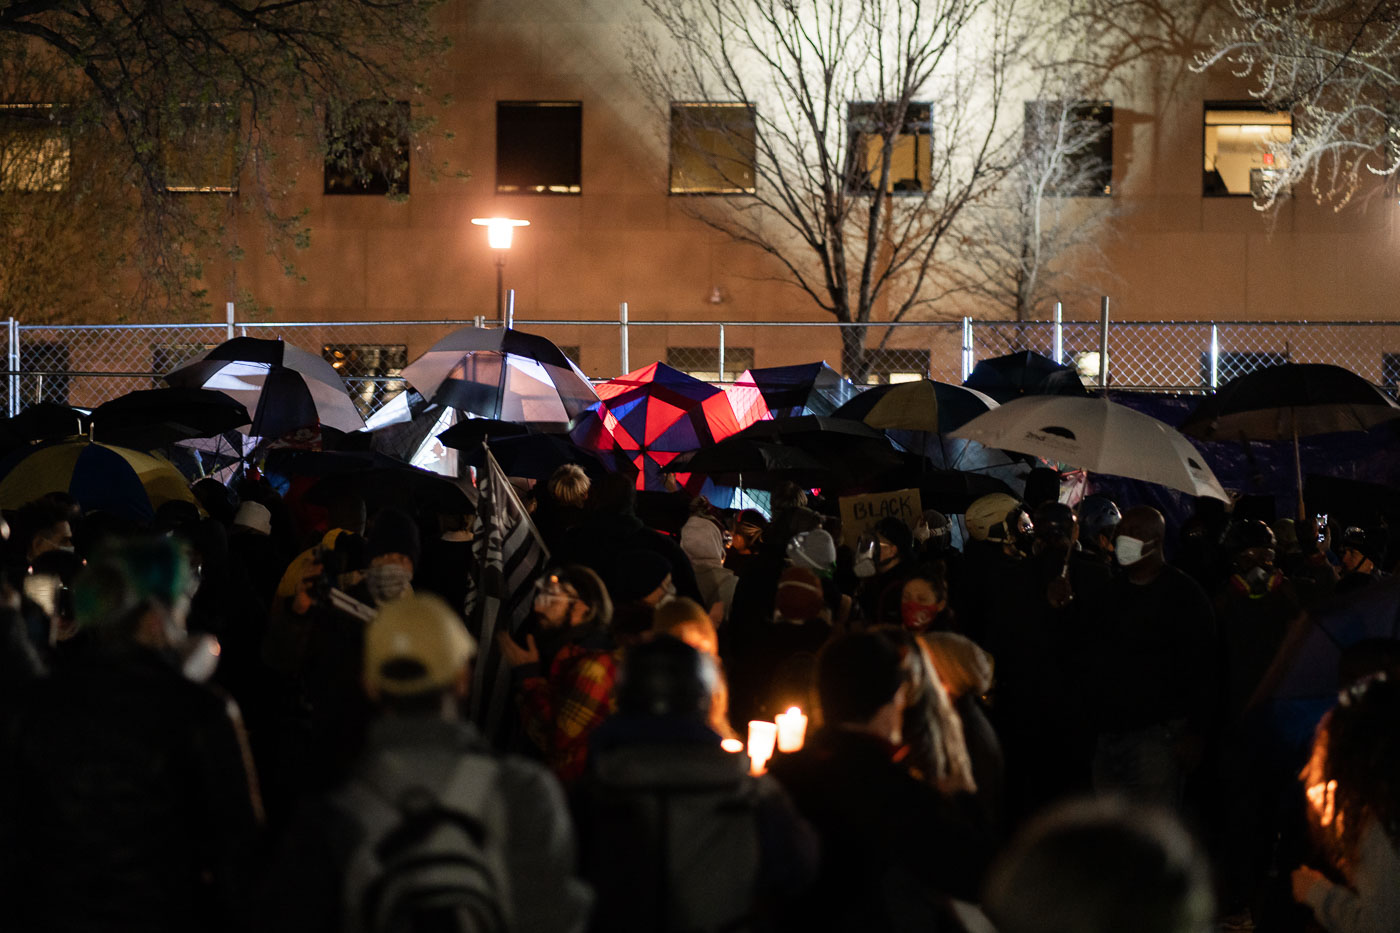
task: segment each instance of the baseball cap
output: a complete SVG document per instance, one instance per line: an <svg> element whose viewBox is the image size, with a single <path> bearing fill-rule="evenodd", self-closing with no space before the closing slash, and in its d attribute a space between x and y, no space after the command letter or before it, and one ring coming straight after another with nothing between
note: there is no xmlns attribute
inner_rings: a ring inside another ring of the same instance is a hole
<svg viewBox="0 0 1400 933"><path fill-rule="evenodd" d="M364 678L367 691L374 697L381 693L397 696L410 696L448 688L454 683L464 667L476 655L476 643L454 611L440 598L431 594L417 594L386 603L366 629Z"/></svg>

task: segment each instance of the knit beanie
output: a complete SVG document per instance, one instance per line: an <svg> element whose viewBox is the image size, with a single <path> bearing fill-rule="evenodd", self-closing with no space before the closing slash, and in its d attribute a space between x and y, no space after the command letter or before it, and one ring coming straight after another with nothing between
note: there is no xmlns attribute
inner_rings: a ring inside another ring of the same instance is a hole
<svg viewBox="0 0 1400 933"><path fill-rule="evenodd" d="M416 567L421 553L420 532L417 523L406 513L397 509L383 509L375 517L371 531L367 538L369 557L372 558L386 554L401 554L409 557Z"/></svg>
<svg viewBox="0 0 1400 933"><path fill-rule="evenodd" d="M672 571L671 564L661 555L651 550L627 550L619 554L614 571L611 590L615 602L621 604L641 599L656 590Z"/></svg>
<svg viewBox="0 0 1400 933"><path fill-rule="evenodd" d="M908 555L912 546L912 530L901 520L892 516L886 516L878 521L874 526L874 530L878 535L897 547L902 555Z"/></svg>
<svg viewBox="0 0 1400 933"><path fill-rule="evenodd" d="M826 607L823 590L819 579L811 570L794 566L783 570L780 576L775 598L775 608L780 617L790 622L803 622L818 617Z"/></svg>

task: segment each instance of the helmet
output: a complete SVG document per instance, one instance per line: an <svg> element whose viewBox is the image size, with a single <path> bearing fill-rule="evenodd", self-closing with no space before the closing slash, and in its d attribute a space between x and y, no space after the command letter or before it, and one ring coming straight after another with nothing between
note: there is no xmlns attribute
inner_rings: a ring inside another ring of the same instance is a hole
<svg viewBox="0 0 1400 933"><path fill-rule="evenodd" d="M1273 530L1262 520L1245 520L1234 524L1227 535L1227 543L1232 551L1260 548L1276 549L1276 540Z"/></svg>
<svg viewBox="0 0 1400 933"><path fill-rule="evenodd" d="M964 516L969 534L973 540L999 543L1007 540L1008 535L1006 523L1007 517L1022 504L1014 497L1004 493L992 493L974 500L968 507Z"/></svg>
<svg viewBox="0 0 1400 933"><path fill-rule="evenodd" d="M1067 541L1073 538L1076 522L1073 510L1068 506L1058 502L1048 502L1036 508L1032 516L1036 539L1061 539Z"/></svg>
<svg viewBox="0 0 1400 933"><path fill-rule="evenodd" d="M1096 543L1101 535L1111 540L1114 536L1114 531L1121 520L1121 513L1117 505L1108 496L1092 495L1081 500L1078 512L1078 519L1083 539L1091 544Z"/></svg>

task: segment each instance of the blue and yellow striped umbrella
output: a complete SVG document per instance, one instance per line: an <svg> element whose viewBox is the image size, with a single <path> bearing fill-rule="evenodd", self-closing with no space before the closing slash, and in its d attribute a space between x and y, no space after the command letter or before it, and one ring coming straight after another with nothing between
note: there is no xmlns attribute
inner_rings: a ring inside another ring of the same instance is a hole
<svg viewBox="0 0 1400 933"><path fill-rule="evenodd" d="M184 477L168 461L134 450L92 442L84 438L46 443L15 452L0 465L0 508L16 509L50 492L67 492L76 499L84 511L102 510L141 521L152 520L156 508L171 500L194 501Z"/></svg>

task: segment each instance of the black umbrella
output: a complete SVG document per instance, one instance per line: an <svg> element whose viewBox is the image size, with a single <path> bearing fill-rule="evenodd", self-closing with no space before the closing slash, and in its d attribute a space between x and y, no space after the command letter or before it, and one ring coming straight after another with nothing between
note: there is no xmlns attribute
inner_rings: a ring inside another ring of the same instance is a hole
<svg viewBox="0 0 1400 933"><path fill-rule="evenodd" d="M682 454L662 469L662 473L699 473L709 476L714 482L724 485L763 489L788 481L807 488L839 485L845 478L798 447L740 437L736 435L691 453Z"/></svg>
<svg viewBox="0 0 1400 933"><path fill-rule="evenodd" d="M223 393L201 388L169 387L132 392L98 406L91 414L92 439L135 449L148 450L191 439L213 437L249 424L252 418L243 404Z"/></svg>
<svg viewBox="0 0 1400 933"><path fill-rule="evenodd" d="M996 406L996 401L976 389L943 383L927 379L870 387L834 411L834 417L857 420L877 429L893 429L926 433L941 434L954 430Z"/></svg>
<svg viewBox="0 0 1400 933"><path fill-rule="evenodd" d="M436 436L447 447L465 451L475 449L482 441L531 434L529 427L523 425L491 418L466 418Z"/></svg>
<svg viewBox="0 0 1400 933"><path fill-rule="evenodd" d="M305 451L280 449L269 452L265 472L286 476L321 477L307 493L306 501L316 504L328 504L343 493L359 493L371 510L388 506L401 507L425 506L446 512L466 513L475 511L475 491L454 479L416 467L374 451Z"/></svg>
<svg viewBox="0 0 1400 933"><path fill-rule="evenodd" d="M829 416L804 415L756 422L731 437L775 443L800 448L822 465L843 475L868 476L899 465L904 459L883 433L860 422Z"/></svg>
<svg viewBox="0 0 1400 933"><path fill-rule="evenodd" d="M1033 351L1024 351L978 362L963 385L982 392L1001 403L1029 395L1063 395L1086 396L1090 394L1081 381L1076 370Z"/></svg>
<svg viewBox="0 0 1400 933"><path fill-rule="evenodd" d="M89 423L88 413L69 406L47 401L43 401L30 405L17 415L0 421L0 434L19 442L24 442L53 439L86 434Z"/></svg>
<svg viewBox="0 0 1400 933"><path fill-rule="evenodd" d="M566 424L599 401L586 377L556 345L544 337L516 330L469 327L458 329L437 342L404 370L404 378L428 400L484 417L526 424Z"/></svg>
<svg viewBox="0 0 1400 933"><path fill-rule="evenodd" d="M218 345L196 360L165 376L169 385L211 389L222 392L242 403L252 416L251 434L262 437L280 437L319 424L344 431L357 431L365 425L338 372L327 361L280 340L237 337Z"/></svg>
<svg viewBox="0 0 1400 933"><path fill-rule="evenodd" d="M1393 642L1400 638L1400 578L1388 578L1315 607L1294 623L1256 693L1256 699L1293 700L1315 699L1333 702L1340 687L1340 661L1345 650L1363 642Z"/></svg>
<svg viewBox="0 0 1400 933"><path fill-rule="evenodd" d="M609 470L600 453L579 446L570 440L568 436L554 433L533 432L525 434L497 437L486 442L506 476L547 480L559 466L571 463L580 465L588 472L596 476ZM480 468L486 466L486 446L479 441L471 447L463 458L463 463ZM440 433L439 438L446 446L457 447L447 439L456 428ZM630 472L635 469L624 461L625 469Z"/></svg>
<svg viewBox="0 0 1400 933"><path fill-rule="evenodd" d="M858 390L848 381L823 361L799 365L751 369L742 374L736 384L741 387L752 386L758 389L766 406L775 418L806 414L830 415L840 406L855 396Z"/></svg>
<svg viewBox="0 0 1400 933"><path fill-rule="evenodd" d="M1304 516L1302 471L1299 438L1310 435L1368 430L1376 425L1400 417L1400 407L1368 381L1344 368L1325 364L1288 364L1260 368L1230 381L1204 400L1179 428L1184 433L1206 440L1293 440L1300 517Z"/></svg>

